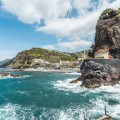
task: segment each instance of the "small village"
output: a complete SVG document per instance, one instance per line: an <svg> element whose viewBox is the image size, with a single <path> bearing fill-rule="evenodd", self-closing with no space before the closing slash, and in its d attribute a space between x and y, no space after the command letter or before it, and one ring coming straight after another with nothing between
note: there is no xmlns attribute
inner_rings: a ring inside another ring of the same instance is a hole
<svg viewBox="0 0 120 120"><path fill-rule="evenodd" d="M52 68L56 69L65 68L80 68L80 66L85 59L112 59L112 57L109 53L109 50L107 49L101 49L99 50L96 52L95 51L95 55L94 58L89 57L88 54L85 53L85 51L82 55L81 53L79 57L78 55L78 60L76 61L70 61L60 60L60 62L58 63L51 63L47 61L46 61L43 59L34 59L31 65L32 68L33 66L37 68L37 67L44 68Z"/></svg>

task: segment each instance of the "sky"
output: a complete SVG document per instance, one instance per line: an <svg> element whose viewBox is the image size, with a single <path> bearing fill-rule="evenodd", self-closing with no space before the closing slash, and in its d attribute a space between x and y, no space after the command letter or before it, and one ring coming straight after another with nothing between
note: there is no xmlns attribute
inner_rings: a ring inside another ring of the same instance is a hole
<svg viewBox="0 0 120 120"><path fill-rule="evenodd" d="M97 21L102 11L108 8L112 8L117 9L120 7L120 0L0 0L0 61L10 58L11 58L15 57L17 53L27 49L30 49L34 47L38 47L53 50L57 50L67 52L73 52L80 51L84 49L88 49L94 41L95 35L95 27L97 23Z"/></svg>

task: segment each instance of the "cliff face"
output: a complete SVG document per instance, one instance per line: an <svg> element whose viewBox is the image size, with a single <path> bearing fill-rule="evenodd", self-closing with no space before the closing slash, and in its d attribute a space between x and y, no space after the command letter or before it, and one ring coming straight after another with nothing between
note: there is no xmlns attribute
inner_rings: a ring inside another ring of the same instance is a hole
<svg viewBox="0 0 120 120"><path fill-rule="evenodd" d="M118 10L108 9L104 11L101 15L97 23L96 30L95 41L95 45L93 50L93 54L99 49L109 49L110 51L111 56L113 56L113 58L119 58L120 60L120 10Z"/></svg>

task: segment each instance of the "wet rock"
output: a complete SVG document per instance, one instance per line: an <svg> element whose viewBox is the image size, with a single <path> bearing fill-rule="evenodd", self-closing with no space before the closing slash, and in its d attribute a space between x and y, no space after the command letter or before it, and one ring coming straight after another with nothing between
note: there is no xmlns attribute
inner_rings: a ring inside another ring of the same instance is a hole
<svg viewBox="0 0 120 120"><path fill-rule="evenodd" d="M106 115L102 117L96 120L113 120L113 118L109 116Z"/></svg>
<svg viewBox="0 0 120 120"><path fill-rule="evenodd" d="M6 72L2 72L1 74L0 72L0 77L10 77L8 76L16 78L22 77L20 76L22 75L12 74Z"/></svg>
<svg viewBox="0 0 120 120"><path fill-rule="evenodd" d="M82 80L82 78L80 77L78 78L77 79L70 82L71 83L76 83Z"/></svg>
<svg viewBox="0 0 120 120"><path fill-rule="evenodd" d="M97 63L93 61L88 61L86 62L81 66L81 70L82 76L76 80L71 82L71 83L75 83L79 81L83 81L82 82L81 86L83 87L90 88L97 88L103 85L105 85L105 86L118 84L120 80L120 75L118 71L118 70L111 66L106 64L104 65L103 65L99 63Z"/></svg>

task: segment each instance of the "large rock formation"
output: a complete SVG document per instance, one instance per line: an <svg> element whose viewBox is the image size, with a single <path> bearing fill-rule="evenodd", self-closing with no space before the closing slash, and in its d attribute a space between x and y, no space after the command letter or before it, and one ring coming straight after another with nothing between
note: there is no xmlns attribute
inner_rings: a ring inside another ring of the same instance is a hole
<svg viewBox="0 0 120 120"><path fill-rule="evenodd" d="M79 82L77 81L82 81L82 85L81 86L88 88L95 88L99 87L103 85L105 85L105 86L118 84L120 80L120 75L117 69L107 64L105 65L98 63L97 63L93 61L86 61L88 62L84 62L81 67L81 71L82 75L79 79L76 80L71 82L72 83Z"/></svg>
<svg viewBox="0 0 120 120"><path fill-rule="evenodd" d="M93 55L94 55L95 52L100 49L109 49L110 53L110 55L114 58L119 58L120 60L120 10L107 9L108 10L103 11L103 12L100 17L97 23L96 30L95 41L95 45L93 49L93 53L92 51Z"/></svg>
<svg viewBox="0 0 120 120"><path fill-rule="evenodd" d="M83 67L81 67L82 77L83 81L82 82L82 86L84 86L88 88L94 88L99 87L103 85L113 85L119 83L120 77L119 73L118 72L115 68L111 66L106 64L107 65L101 65L103 64L92 62L94 61L88 61L90 62L85 62Z"/></svg>

